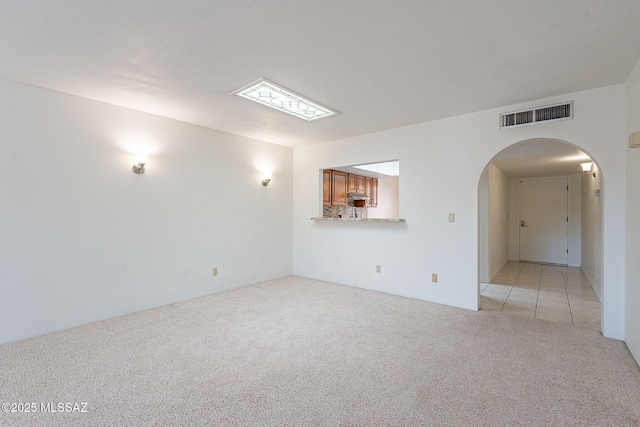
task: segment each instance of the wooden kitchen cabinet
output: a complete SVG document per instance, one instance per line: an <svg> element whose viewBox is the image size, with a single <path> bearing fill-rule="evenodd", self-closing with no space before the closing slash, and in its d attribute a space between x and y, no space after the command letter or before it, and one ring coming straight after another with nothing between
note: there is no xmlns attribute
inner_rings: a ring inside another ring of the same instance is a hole
<svg viewBox="0 0 640 427"><path fill-rule="evenodd" d="M357 181L356 192L359 193L365 193L366 181L366 177L357 175Z"/></svg>
<svg viewBox="0 0 640 427"><path fill-rule="evenodd" d="M369 200L366 201L366 206L370 206L371 193L372 187L372 178L368 177L365 177L365 185L364 192L365 196L369 197Z"/></svg>
<svg viewBox="0 0 640 427"><path fill-rule="evenodd" d="M331 204L331 171L329 170L323 170L323 187L322 185L323 193L323 206L330 206Z"/></svg>
<svg viewBox="0 0 640 427"><path fill-rule="evenodd" d="M323 181L322 185L323 197L323 206L348 206L348 193L358 193L365 194L369 199L366 206L374 207L377 206L378 185L378 179L332 170L323 170Z"/></svg>
<svg viewBox="0 0 640 427"><path fill-rule="evenodd" d="M353 174L349 174L348 177L348 192L352 192L353 193L357 192L357 181L358 175Z"/></svg>
<svg viewBox="0 0 640 427"><path fill-rule="evenodd" d="M331 206L346 206L347 202L348 174L344 172L335 171L331 171Z"/></svg>
<svg viewBox="0 0 640 427"><path fill-rule="evenodd" d="M371 184L371 189L369 197L370 197L369 203L371 207L377 207L378 189L378 180L377 178L373 178Z"/></svg>

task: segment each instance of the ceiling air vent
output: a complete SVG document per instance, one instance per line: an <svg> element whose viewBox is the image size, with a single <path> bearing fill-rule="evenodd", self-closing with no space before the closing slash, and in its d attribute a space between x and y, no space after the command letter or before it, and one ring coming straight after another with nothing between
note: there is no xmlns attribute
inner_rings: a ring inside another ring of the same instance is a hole
<svg viewBox="0 0 640 427"><path fill-rule="evenodd" d="M573 119L573 101L565 103L540 107L509 113L504 113L500 115L500 121L501 129L504 129L529 125L545 122L562 120Z"/></svg>

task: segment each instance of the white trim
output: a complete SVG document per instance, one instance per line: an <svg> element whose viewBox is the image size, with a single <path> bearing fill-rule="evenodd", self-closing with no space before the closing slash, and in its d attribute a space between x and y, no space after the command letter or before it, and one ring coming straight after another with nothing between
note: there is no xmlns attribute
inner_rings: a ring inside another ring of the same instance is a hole
<svg viewBox="0 0 640 427"><path fill-rule="evenodd" d="M494 273L490 273L489 280L489 284L493 282L494 279L498 274L505 266L510 260L507 258L497 269Z"/></svg>

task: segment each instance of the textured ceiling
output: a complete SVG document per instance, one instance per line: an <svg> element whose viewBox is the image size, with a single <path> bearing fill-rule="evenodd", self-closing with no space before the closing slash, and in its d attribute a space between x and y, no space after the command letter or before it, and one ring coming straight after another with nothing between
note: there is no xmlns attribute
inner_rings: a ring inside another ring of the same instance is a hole
<svg viewBox="0 0 640 427"><path fill-rule="evenodd" d="M0 5L0 77L111 103L278 144L296 146L333 140L465 113L623 82L640 54L640 0L554 0L542 1L500 0L480 1L458 0L396 0L251 1L65 0L47 1L3 0ZM261 77L271 80L341 112L340 116L310 123L227 94Z"/></svg>

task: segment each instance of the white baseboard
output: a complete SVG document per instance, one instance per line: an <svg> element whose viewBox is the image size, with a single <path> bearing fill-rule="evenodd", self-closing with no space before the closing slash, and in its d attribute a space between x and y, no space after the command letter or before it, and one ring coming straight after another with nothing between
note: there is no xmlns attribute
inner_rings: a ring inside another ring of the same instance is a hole
<svg viewBox="0 0 640 427"><path fill-rule="evenodd" d="M508 263L509 259L507 259L492 273L490 273L489 282L489 283L493 282L493 280L497 274L501 271L504 266Z"/></svg>
<svg viewBox="0 0 640 427"><path fill-rule="evenodd" d="M580 268L582 272L585 276L589 282L590 285L597 297L600 302L602 303L602 296L600 292L595 288L593 284L594 282L592 279L585 270L581 267Z"/></svg>

